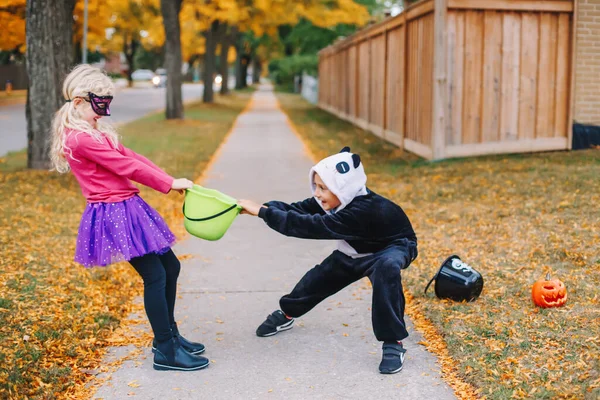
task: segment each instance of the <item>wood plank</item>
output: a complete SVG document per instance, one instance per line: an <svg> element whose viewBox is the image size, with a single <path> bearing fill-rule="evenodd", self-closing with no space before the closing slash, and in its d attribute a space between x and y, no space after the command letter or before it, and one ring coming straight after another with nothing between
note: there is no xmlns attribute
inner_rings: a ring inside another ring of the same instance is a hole
<svg viewBox="0 0 600 400"><path fill-rule="evenodd" d="M462 143L479 143L481 139L481 91L483 32L483 13L479 11L467 11L465 17L465 55L464 76L465 84L464 88L463 123L463 134Z"/></svg>
<svg viewBox="0 0 600 400"><path fill-rule="evenodd" d="M482 142L494 142L499 140L500 134L501 98L502 66L502 14L496 11L484 11L484 42L483 69L482 122Z"/></svg>
<svg viewBox="0 0 600 400"><path fill-rule="evenodd" d="M406 13L404 12L395 17L388 20L387 29L389 30L393 30L397 28L406 24Z"/></svg>
<svg viewBox="0 0 600 400"><path fill-rule="evenodd" d="M341 87L339 88L340 96L338 104L340 114L346 114L347 92L347 59L345 50L339 50L339 56L338 61L340 64L340 71L341 73L338 79L338 83Z"/></svg>
<svg viewBox="0 0 600 400"><path fill-rule="evenodd" d="M358 109L357 118L368 121L369 109L369 101L370 95L369 91L370 83L369 85L370 74L369 67L370 61L369 46L370 48L369 42L363 42L358 45L359 51L359 67L358 76L359 88Z"/></svg>
<svg viewBox="0 0 600 400"><path fill-rule="evenodd" d="M412 70L413 71L411 58L412 54L412 25L408 21L405 27L406 27L405 42L405 57L406 61L405 84L405 105L404 132L404 138L408 137L410 130L410 116L412 112L412 99L410 90L412 85L411 81L413 80Z"/></svg>
<svg viewBox="0 0 600 400"><path fill-rule="evenodd" d="M406 138L404 140L404 147L406 150L426 159L432 159L433 155L430 147L416 141L412 139Z"/></svg>
<svg viewBox="0 0 600 400"><path fill-rule="evenodd" d="M353 94L351 90L352 76L353 69L352 68L350 53L350 48L344 50L346 63L347 64L346 69L346 81L345 83L347 87L346 90L346 96L344 113L347 115L350 113L351 107L350 109L351 99Z"/></svg>
<svg viewBox="0 0 600 400"><path fill-rule="evenodd" d="M398 97L397 72L399 68L398 61L398 57L400 54L400 50L398 44L398 38L400 29L396 29L388 32L386 53L387 54L386 65L386 102L385 123L386 129L394 129L395 127L394 123L396 110L395 107L398 101Z"/></svg>
<svg viewBox="0 0 600 400"><path fill-rule="evenodd" d="M499 154L536 152L543 151L564 150L568 148L567 138L562 137L556 138L549 138L527 139L515 141L480 143L474 144L456 145L447 147L445 155L449 158L456 157L466 157L482 155Z"/></svg>
<svg viewBox="0 0 600 400"><path fill-rule="evenodd" d="M365 50L364 50L368 60L365 64L365 68L367 69L368 73L364 76L365 82L365 86L368 96L363 97L363 108L364 112L363 117L367 122L367 128L369 123L371 119L371 110L370 106L373 101L373 93L372 89L373 73L372 63L373 59L372 45L372 41L369 40L365 42Z"/></svg>
<svg viewBox="0 0 600 400"><path fill-rule="evenodd" d="M340 56L339 59L341 70L341 75L338 80L338 84L342 86L340 90L339 109L341 113L346 114L347 110L348 92L348 84L347 86L348 78L347 79L348 72L347 53L344 49L339 52Z"/></svg>
<svg viewBox="0 0 600 400"><path fill-rule="evenodd" d="M502 140L516 140L518 136L519 106L520 74L521 16L517 13L511 12L504 15L503 28L503 39L502 52L503 56L502 65L502 96L500 128Z"/></svg>
<svg viewBox="0 0 600 400"><path fill-rule="evenodd" d="M370 123L368 123L366 130L369 131L379 137L383 139L384 137L384 131L382 127L376 124Z"/></svg>
<svg viewBox="0 0 600 400"><path fill-rule="evenodd" d="M433 98L434 72L434 14L429 14L423 17L424 32L425 34L424 41L425 59L424 66L426 67L424 71L424 81L423 86L425 90L423 94L424 99L423 110L423 124L421 128L422 142L423 143L431 147L433 143L433 107L434 103Z"/></svg>
<svg viewBox="0 0 600 400"><path fill-rule="evenodd" d="M570 18L568 14L561 14L558 16L557 39L556 72L555 115L554 132L553 137L567 137L570 126L568 125L569 105L569 82L570 62L571 54L570 50L571 46Z"/></svg>
<svg viewBox="0 0 600 400"><path fill-rule="evenodd" d="M336 99L336 109L340 112L344 111L342 105L344 97L344 87L343 83L344 69L344 65L342 57L344 52L338 51L336 59L337 69L337 75L334 80L334 84L336 87L337 98Z"/></svg>
<svg viewBox="0 0 600 400"><path fill-rule="evenodd" d="M404 138L398 133L394 131L390 130L385 130L384 133L384 139L400 148L404 148Z"/></svg>
<svg viewBox="0 0 600 400"><path fill-rule="evenodd" d="M387 30L383 35L383 78L382 76L383 86L382 88L383 92L383 101L381 109L382 115L382 137L385 137L385 131L387 127L387 115L388 90L389 86L388 79L388 42L389 36Z"/></svg>
<svg viewBox="0 0 600 400"><path fill-rule="evenodd" d="M415 122L416 124L414 135L414 140L422 143L423 129L424 124L423 122L425 114L424 109L426 100L423 94L426 90L424 86L425 85L425 81L424 77L426 74L425 37L424 39L425 32L423 20L424 19L420 18L415 20L417 27L417 45L416 47L418 64L416 65L417 75L417 84L415 88L415 94L418 100L416 110Z"/></svg>
<svg viewBox="0 0 600 400"><path fill-rule="evenodd" d="M537 78L538 58L539 36L539 15L526 13L522 15L521 49L520 74L519 128L518 139L536 138L535 127L537 103Z"/></svg>
<svg viewBox="0 0 600 400"><path fill-rule="evenodd" d="M370 66L369 64L370 72L369 86L370 96L370 100L368 105L369 109L369 116L368 120L370 124L376 123L379 101L379 80L378 67L381 63L378 50L377 42L377 38L371 38L370 41Z"/></svg>
<svg viewBox="0 0 600 400"><path fill-rule="evenodd" d="M417 27L416 45L415 49L416 53L417 64L415 67L417 75L415 90L416 104L415 115L415 129L413 133L413 139L421 144L422 128L423 124L422 123L424 113L423 108L424 102L425 102L422 94L424 90L423 83L423 76L425 73L425 68L424 64L425 60L424 49L424 37L423 20L421 18L413 20Z"/></svg>
<svg viewBox="0 0 600 400"><path fill-rule="evenodd" d="M352 78L351 80L353 70L352 63L351 48L347 48L345 51L346 56L347 68L346 83L347 87L346 91L347 95L346 101L345 114L348 115L350 114L353 93L352 82Z"/></svg>
<svg viewBox="0 0 600 400"><path fill-rule="evenodd" d="M406 105L405 89L406 85L406 24L398 29L398 35L397 44L395 48L397 52L396 60L397 68L394 78L396 89L397 99L395 103L390 105L392 106L394 111L393 120L393 129L390 125L391 130L397 133L400 137L399 145L403 147L402 140L405 134L404 126Z"/></svg>
<svg viewBox="0 0 600 400"><path fill-rule="evenodd" d="M459 12L452 11L447 14L446 37L446 62L447 84L446 118L445 121L445 145L453 144L452 128L453 120L453 100L456 82L455 75L455 67L457 62L456 58L457 24L457 17Z"/></svg>
<svg viewBox="0 0 600 400"><path fill-rule="evenodd" d="M323 76L323 67L324 59L322 55L319 55L318 70L318 77L320 82L322 82ZM323 102L322 89L323 91L323 86L322 84L318 86L318 95L317 104L319 105Z"/></svg>
<svg viewBox="0 0 600 400"><path fill-rule="evenodd" d="M549 13L542 13L540 16L540 35L539 48L537 100L536 137L552 137L554 134L554 117L555 105L554 105L556 70L557 16Z"/></svg>
<svg viewBox="0 0 600 400"><path fill-rule="evenodd" d="M324 58L320 64L319 69L320 82L322 79L326 79L326 73L325 68L326 62L326 58ZM327 99L326 98L326 91L325 93L326 86L324 85L320 85L319 89L320 89L319 101L325 104L326 104Z"/></svg>
<svg viewBox="0 0 600 400"><path fill-rule="evenodd" d="M574 9L571 27L571 44L570 61L569 100L569 110L567 130L568 136L568 149L572 149L572 141L574 118L574 104L575 82L575 68L577 61L577 37L576 33L578 21L578 16L579 0L574 0Z"/></svg>
<svg viewBox="0 0 600 400"><path fill-rule="evenodd" d="M433 0L429 0L425 1L422 1L414 4L407 8L404 12L406 16L407 21L413 20L418 18L427 13L432 12L434 8L434 4Z"/></svg>
<svg viewBox="0 0 600 400"><path fill-rule="evenodd" d="M450 12L456 15L456 40L454 54L454 61L453 65L454 69L452 77L451 96L452 109L451 111L452 127L451 140L446 144L461 144L463 131L463 113L464 91L464 80L465 38L465 12Z"/></svg>
<svg viewBox="0 0 600 400"><path fill-rule="evenodd" d="M324 93L325 103L329 106L330 106L329 79L330 58L330 56L326 58L324 65L324 73L326 85L325 83L324 87Z"/></svg>
<svg viewBox="0 0 600 400"><path fill-rule="evenodd" d="M446 37L446 26L448 17L447 13L446 0L436 0L432 27L433 55L432 59L433 65L433 89L432 94L433 98L432 121L432 136L431 145L433 159L442 159L444 155L445 139L447 95L448 96L447 84Z"/></svg>
<svg viewBox="0 0 600 400"><path fill-rule="evenodd" d="M331 107L335 107L335 88L332 82L335 74L335 70L334 69L335 65L334 61L335 57L335 53L329 58L328 63L328 76L327 81L328 89L329 102L328 102Z"/></svg>
<svg viewBox="0 0 600 400"><path fill-rule="evenodd" d="M354 120L354 124L358 126L362 129L367 130L369 125L368 121L359 117Z"/></svg>
<svg viewBox="0 0 600 400"><path fill-rule="evenodd" d="M337 99L336 88L334 84L337 66L336 59L337 53L334 53L330 59L329 68L329 76L328 81L330 97L331 100L330 103L333 108L336 109L336 103Z"/></svg>
<svg viewBox="0 0 600 400"><path fill-rule="evenodd" d="M349 48L349 74L350 84L349 103L349 107L348 114L354 119L357 115L358 84L357 77L358 72L357 63L358 63L357 56L357 49L356 45Z"/></svg>
<svg viewBox="0 0 600 400"><path fill-rule="evenodd" d="M524 11L571 12L573 11L573 0L448 0L448 8L452 9L491 10Z"/></svg>
<svg viewBox="0 0 600 400"><path fill-rule="evenodd" d="M372 122L376 124L383 129L385 128L385 94L386 64L386 35L383 34L378 37L373 39L373 44L375 47L377 53L375 57L373 57L374 63L374 72L377 89L375 101L373 101L377 108L373 111Z"/></svg>
<svg viewBox="0 0 600 400"><path fill-rule="evenodd" d="M407 25L408 30L407 35L407 62L408 66L406 86L407 93L406 97L407 101L407 107L405 137L412 139L416 128L414 121L415 121L416 108L418 99L415 94L417 77L417 70L416 65L418 61L417 59L416 44L417 24L411 21Z"/></svg>
<svg viewBox="0 0 600 400"><path fill-rule="evenodd" d="M416 138L418 127L418 119L419 101L420 99L418 95L419 73L420 54L418 46L419 42L419 29L418 21L411 21L412 31L412 46L409 57L411 64L413 77L409 82L411 86L410 90L412 99L411 104L412 108L411 113L407 116L411 122L411 129L408 133L408 137L414 140Z"/></svg>

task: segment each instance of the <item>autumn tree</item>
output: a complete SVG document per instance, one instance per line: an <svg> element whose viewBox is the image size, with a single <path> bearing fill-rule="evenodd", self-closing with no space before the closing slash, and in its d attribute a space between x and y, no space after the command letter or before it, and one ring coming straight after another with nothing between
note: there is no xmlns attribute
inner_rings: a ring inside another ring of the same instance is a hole
<svg viewBox="0 0 600 400"><path fill-rule="evenodd" d="M161 13L159 0L106 0L105 6L109 12L98 19L98 23L105 26L110 29L110 37L104 39L102 47L105 52L123 52L128 65L128 73L127 77L131 87L133 82L132 75L134 68L134 59L136 52L140 46L145 45L149 47L156 46L162 46L164 42L164 35L158 40L150 37L147 31L150 27L161 27Z"/></svg>
<svg viewBox="0 0 600 400"><path fill-rule="evenodd" d="M225 34L221 37L220 52L220 62L219 71L222 78L222 83L220 91L220 95L225 95L229 93L229 87L228 83L229 79L229 59L231 50L233 47L237 36L238 30L237 26L232 26L226 28Z"/></svg>
<svg viewBox="0 0 600 400"><path fill-rule="evenodd" d="M75 4L75 0L64 0L59 2L51 0L28 0L26 14L26 67L29 79L26 108L28 144L28 168L44 169L49 167L49 159L47 143L49 129L53 115L58 108L65 102L61 92L63 79L72 63L72 17Z"/></svg>
<svg viewBox="0 0 600 400"><path fill-rule="evenodd" d="M103 50L108 52L106 40L106 30L111 27L112 7L106 5L108 0L88 0L88 11L89 21L87 29L87 51ZM81 62L82 56L83 25L85 0L76 0L73 16L73 30L74 56L75 62Z"/></svg>
<svg viewBox="0 0 600 400"><path fill-rule="evenodd" d="M25 53L25 26L26 4L26 0L5 0L0 3L0 25L2 28L0 31L0 52L5 52L11 55L19 57Z"/></svg>
<svg viewBox="0 0 600 400"><path fill-rule="evenodd" d="M181 86L181 73L182 61L181 42L180 23L179 14L181 10L182 0L161 0L161 6L166 43L166 56L165 61L168 77L167 81L166 100L166 119L182 119L184 115Z"/></svg>

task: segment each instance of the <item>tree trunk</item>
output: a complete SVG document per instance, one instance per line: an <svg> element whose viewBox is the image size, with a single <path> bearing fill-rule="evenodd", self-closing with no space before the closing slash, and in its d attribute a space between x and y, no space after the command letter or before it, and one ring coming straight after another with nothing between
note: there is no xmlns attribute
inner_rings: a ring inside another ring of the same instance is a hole
<svg viewBox="0 0 600 400"><path fill-rule="evenodd" d="M47 169L50 164L47 143L52 119L55 112L64 104L65 100L62 95L62 83L72 63L73 51L73 21L72 17L75 4L75 0L66 0L58 2L51 0L27 0L26 21L26 66L28 77L28 87L26 109L28 147L27 151L28 159L28 168L39 169Z"/></svg>
<svg viewBox="0 0 600 400"><path fill-rule="evenodd" d="M247 54L243 54L242 56L241 75L243 83L244 88L248 86L247 83L248 68L250 64L251 60L250 56Z"/></svg>
<svg viewBox="0 0 600 400"><path fill-rule="evenodd" d="M235 39L236 52L235 73L235 79L236 83L235 86L236 90L244 89L247 85L246 80L246 74L247 68L244 67L245 60L244 49L244 41L243 34L238 32Z"/></svg>
<svg viewBox="0 0 600 400"><path fill-rule="evenodd" d="M83 54L82 47L82 42L78 40L75 40L73 47L73 62L76 63L81 63L82 61Z"/></svg>
<svg viewBox="0 0 600 400"><path fill-rule="evenodd" d="M184 113L182 95L182 57L180 31L180 21L179 16L181 9L182 0L161 0L161 8L166 41L165 48L165 64L167 71L166 112L166 119L184 119Z"/></svg>
<svg viewBox="0 0 600 400"><path fill-rule="evenodd" d="M203 81L204 86L203 93L203 102L208 103L214 103L214 93L213 86L214 76L216 69L216 49L222 33L224 24L223 26L217 19L211 23L210 28L204 33L206 40L205 52L204 56Z"/></svg>
<svg viewBox="0 0 600 400"><path fill-rule="evenodd" d="M132 37L128 38L127 34L125 34L123 42L123 52L125 56L128 67L127 77L128 81L128 86L131 87L133 86L133 82L132 75L134 68L134 60L135 54L140 43Z"/></svg>
<svg viewBox="0 0 600 400"><path fill-rule="evenodd" d="M260 79L261 67L261 65L259 57L255 54L252 60L253 71L252 76L252 83L255 84L259 83Z"/></svg>
<svg viewBox="0 0 600 400"><path fill-rule="evenodd" d="M228 80L229 82L229 73L228 56L229 50L233 43L237 34L237 27L232 27L230 32L224 35L221 44L221 53L220 74L222 77L222 83L220 91L221 95L225 95L229 93Z"/></svg>

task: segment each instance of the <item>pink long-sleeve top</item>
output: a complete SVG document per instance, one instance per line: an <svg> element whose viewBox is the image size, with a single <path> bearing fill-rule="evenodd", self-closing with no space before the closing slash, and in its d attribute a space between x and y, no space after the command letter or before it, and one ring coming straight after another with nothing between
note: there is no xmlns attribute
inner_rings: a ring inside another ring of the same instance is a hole
<svg viewBox="0 0 600 400"><path fill-rule="evenodd" d="M111 141L104 135L100 141L86 133L73 130L67 130L66 147L70 149L71 155L67 149L65 154L72 171L80 185L83 195L89 203L107 202L111 203L126 200L137 194L139 190L131 181L137 182L163 193L168 193L171 188L174 178L169 175L149 160L120 144L115 147Z"/></svg>

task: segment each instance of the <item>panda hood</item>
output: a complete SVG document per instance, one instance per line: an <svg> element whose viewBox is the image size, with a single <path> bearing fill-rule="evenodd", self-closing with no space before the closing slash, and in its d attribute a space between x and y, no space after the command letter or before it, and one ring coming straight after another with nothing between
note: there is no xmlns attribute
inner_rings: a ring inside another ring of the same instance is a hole
<svg viewBox="0 0 600 400"><path fill-rule="evenodd" d="M337 196L341 203L333 212L338 212L347 206L355 197L367 194L366 184L367 178L359 155L350 153L350 147L344 147L340 153L327 157L311 168L309 175L311 189L314 197L316 186L314 179L316 172L330 191ZM322 206L321 202L315 198L316 201Z"/></svg>

